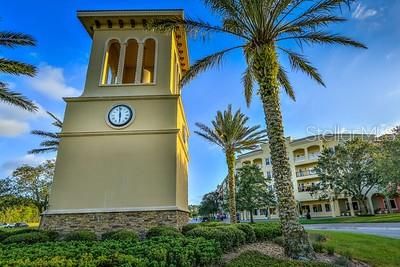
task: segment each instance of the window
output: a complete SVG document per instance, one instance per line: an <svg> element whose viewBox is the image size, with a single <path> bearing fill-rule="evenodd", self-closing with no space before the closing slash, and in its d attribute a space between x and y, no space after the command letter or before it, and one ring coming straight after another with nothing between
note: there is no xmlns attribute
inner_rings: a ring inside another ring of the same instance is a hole
<svg viewBox="0 0 400 267"><path fill-rule="evenodd" d="M271 179L272 177L272 172L271 171L267 171L267 178Z"/></svg>
<svg viewBox="0 0 400 267"><path fill-rule="evenodd" d="M255 209L254 208L253 215L258 215L258 211L259 210Z"/></svg>
<svg viewBox="0 0 400 267"><path fill-rule="evenodd" d="M389 200L391 208L393 209L397 209L397 207L396 203L394 199L390 199L390 202Z"/></svg>
<svg viewBox="0 0 400 267"><path fill-rule="evenodd" d="M355 210L359 210L358 202L354 201L356 202L352 202L353 208Z"/></svg>
<svg viewBox="0 0 400 267"><path fill-rule="evenodd" d="M331 211L331 207L330 204L325 204L325 210L326 212L330 212Z"/></svg>
<svg viewBox="0 0 400 267"><path fill-rule="evenodd" d="M122 83L126 84L130 84L135 83L135 79L137 68L138 47L138 42L134 39L127 41L127 43L125 57L123 75Z"/></svg>
<svg viewBox="0 0 400 267"><path fill-rule="evenodd" d="M271 162L270 158L266 158L265 161L267 166L272 164L271 163Z"/></svg>
<svg viewBox="0 0 400 267"><path fill-rule="evenodd" d="M268 213L267 209L260 209L260 215L262 215L267 216L268 214Z"/></svg>
<svg viewBox="0 0 400 267"><path fill-rule="evenodd" d="M153 83L154 81L155 65L155 61L156 43L154 39L147 39L144 44L143 59L142 68L142 72L141 83L147 84L149 83Z"/></svg>
<svg viewBox="0 0 400 267"><path fill-rule="evenodd" d="M320 204L316 204L318 205L313 205L313 211L314 213L321 212L322 212L322 205Z"/></svg>
<svg viewBox="0 0 400 267"><path fill-rule="evenodd" d="M116 40L112 40L108 43L108 47L104 60L104 66L102 80L102 84L115 84L117 83L117 79L119 62L120 52L121 48L120 43Z"/></svg>

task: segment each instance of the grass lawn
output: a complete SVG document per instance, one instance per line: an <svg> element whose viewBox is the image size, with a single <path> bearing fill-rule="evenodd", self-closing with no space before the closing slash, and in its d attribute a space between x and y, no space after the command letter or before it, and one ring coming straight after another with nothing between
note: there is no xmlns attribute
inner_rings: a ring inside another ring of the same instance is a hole
<svg viewBox="0 0 400 267"><path fill-rule="evenodd" d="M315 231L313 230L308 232L310 232L322 234L327 237L327 241L322 243L325 245L334 247L336 252L340 254L350 253L354 259L360 260L370 264L373 266L390 267L400 266L400 240L370 235L339 232L327 231Z"/></svg>
<svg viewBox="0 0 400 267"><path fill-rule="evenodd" d="M352 217L348 217L326 218L315 218L310 220L304 219L300 220L302 224L314 224L335 223L375 223L396 222L400 222L400 213L396 213L398 214L390 214L380 215L370 216Z"/></svg>

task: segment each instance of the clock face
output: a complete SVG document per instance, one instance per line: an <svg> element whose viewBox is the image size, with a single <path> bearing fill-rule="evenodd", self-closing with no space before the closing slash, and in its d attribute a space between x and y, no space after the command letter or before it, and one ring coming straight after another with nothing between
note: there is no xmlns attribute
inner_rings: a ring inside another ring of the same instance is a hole
<svg viewBox="0 0 400 267"><path fill-rule="evenodd" d="M117 127L117 128L126 126L132 121L133 117L133 111L129 106L125 105L117 105L113 107L112 107L108 114L108 121L112 126Z"/></svg>

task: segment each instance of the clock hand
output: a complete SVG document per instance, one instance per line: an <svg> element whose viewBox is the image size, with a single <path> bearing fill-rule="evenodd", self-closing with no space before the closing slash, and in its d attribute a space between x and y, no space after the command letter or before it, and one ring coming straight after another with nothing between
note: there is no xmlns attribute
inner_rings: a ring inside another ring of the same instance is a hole
<svg viewBox="0 0 400 267"><path fill-rule="evenodd" d="M119 108L119 124L121 121L121 108Z"/></svg>

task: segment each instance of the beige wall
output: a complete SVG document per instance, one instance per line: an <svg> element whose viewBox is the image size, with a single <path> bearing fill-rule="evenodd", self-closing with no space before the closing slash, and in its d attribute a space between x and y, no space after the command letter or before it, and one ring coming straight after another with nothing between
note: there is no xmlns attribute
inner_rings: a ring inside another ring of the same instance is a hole
<svg viewBox="0 0 400 267"><path fill-rule="evenodd" d="M60 152L58 156L54 183L51 194L50 205L50 210L112 208L118 208L172 206L176 205L175 179L176 175L175 164L175 133L169 134L131 135L71 137L63 138L60 147Z"/></svg>

